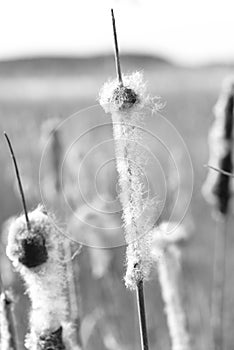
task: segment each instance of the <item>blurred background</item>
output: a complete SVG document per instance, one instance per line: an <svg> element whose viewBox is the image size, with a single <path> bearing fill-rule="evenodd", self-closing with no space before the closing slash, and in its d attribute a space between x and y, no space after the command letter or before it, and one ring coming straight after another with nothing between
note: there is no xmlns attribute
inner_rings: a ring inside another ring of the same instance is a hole
<svg viewBox="0 0 234 350"><path fill-rule="evenodd" d="M123 278L125 271L125 248L123 244L123 230L121 226L121 209L117 197L118 191L110 117L104 114L97 101L100 89L107 79L115 77L115 69L110 8L114 7L120 48L122 72L129 73L138 70L143 72L151 95L160 96L164 106L159 115L149 116L145 128L157 136L153 141L148 137L148 145L157 159L156 163L150 160L147 174L153 195L157 195L161 204L159 217L168 221L174 208L173 220L182 221L191 237L182 249L183 274L185 289L185 306L194 349L207 349L210 345L210 309L213 247L215 224L211 216L211 209L202 197L201 190L207 171L203 166L208 160L207 134L213 119L212 109L218 97L223 79L234 72L234 50L232 34L234 30L233 12L234 6L232 1L192 1L178 0L174 2L168 0L82 1L10 1L0 3L1 13L0 32L0 132L7 131L14 146L29 207L34 208L42 201L50 211L56 212L60 224L68 229L70 236L85 245L74 263L79 281L82 318L81 331L85 349L140 349L136 302L131 293L125 289ZM27 330L29 304L22 281L14 272L5 254L9 218L20 214L22 209L11 161L4 139L0 137L0 175L1 274L6 287L11 286L16 296L17 327L22 350L24 335ZM170 344L156 272L152 271L151 280L146 284L146 303L150 344L152 349L170 349ZM233 219L230 215L228 234L228 251L227 280L225 300L225 332L227 349L232 349L234 316L233 254L234 242L232 235ZM51 130L58 127L57 151L62 152L62 203L58 204L56 180L51 143ZM170 148L172 154L160 145L159 138ZM179 203L175 198L179 188L181 192Z"/></svg>

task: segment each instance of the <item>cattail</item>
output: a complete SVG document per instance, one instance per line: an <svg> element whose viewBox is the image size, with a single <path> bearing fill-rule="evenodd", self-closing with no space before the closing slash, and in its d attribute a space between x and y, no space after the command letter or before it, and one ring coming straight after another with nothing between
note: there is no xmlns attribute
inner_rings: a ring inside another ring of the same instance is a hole
<svg viewBox="0 0 234 350"><path fill-rule="evenodd" d="M142 133L143 121L147 109L151 110L157 106L149 96L146 91L146 87L141 73L137 72L131 75L123 76L123 85L117 80L111 81L106 83L101 90L100 95L100 102L106 113L111 113L113 124L113 131L115 143L116 159L117 170L119 174L120 198L123 210L123 217L126 241L128 245L127 252L127 271L125 279L126 285L131 289L135 289L138 282L144 280L149 275L150 265L150 256L149 252L151 239L149 232L154 222L154 218L155 209L153 206L153 201L145 195L144 172L146 165L145 153L142 145L143 139Z"/></svg>
<svg viewBox="0 0 234 350"><path fill-rule="evenodd" d="M144 303L143 282L148 277L151 264L150 250L151 238L150 231L154 222L155 207L152 200L145 195L144 172L146 165L146 156L142 146L143 138L142 132L143 122L146 112L152 111L158 108L156 102L147 94L146 87L141 73L137 72L131 75L122 76L120 65L116 31L114 14L112 9L112 18L115 46L115 50L117 79L106 83L101 90L99 101L106 113L111 113L113 125L113 133L115 142L116 162L117 170L119 175L120 199L123 210L123 218L125 235L127 246L127 270L125 278L126 286L131 289L136 289L141 333L141 339L142 349L148 349L148 344Z"/></svg>
<svg viewBox="0 0 234 350"><path fill-rule="evenodd" d="M219 350L223 350L223 325L224 303L225 276L226 264L226 257L227 223L229 208L229 204L231 196L231 177L227 175L232 172L233 165L232 160L233 134L233 119L234 97L234 89L233 80L227 80L224 84L222 92L216 105L214 110L215 116L215 120L209 134L209 143L210 155L209 164L210 166L207 179L203 187L203 193L206 200L213 205L214 211L214 217L217 223L215 242L213 281L213 290L211 308L211 318L215 349ZM212 167L220 169L222 171L214 171Z"/></svg>
<svg viewBox="0 0 234 350"><path fill-rule="evenodd" d="M17 350L17 336L15 327L15 323L13 311L13 299L11 295L8 291L2 291L0 295L0 346L1 350Z"/></svg>
<svg viewBox="0 0 234 350"><path fill-rule="evenodd" d="M58 127L60 120L57 118L51 118L43 122L41 130L41 143L44 147L45 142L47 145L47 151L49 154L49 158L50 179L49 183L51 188L52 185L54 189L54 194L60 193L61 189L61 180L60 176L63 157L63 147L61 137L61 133ZM49 181L46 179L45 183Z"/></svg>
<svg viewBox="0 0 234 350"><path fill-rule="evenodd" d="M233 168L232 159L232 151L233 143L232 139L233 135L233 118L234 96L234 88L233 81L228 80L224 82L223 90L214 109L215 116L215 120L211 128L209 135L209 143L210 155L209 164L214 167L218 168L231 174ZM213 205L216 212L220 215L226 215L228 211L229 200L231 196L230 177L222 173L214 171L213 169L209 169L208 175L205 183L203 187L203 193L206 200Z"/></svg>
<svg viewBox="0 0 234 350"><path fill-rule="evenodd" d="M58 127L59 120L57 118L53 118L46 121L43 125L42 129L43 129L42 137L44 140L46 135L49 139L49 144L50 158L52 174L52 179L54 183L55 191L54 202L57 206L61 217L65 217L64 207L62 202L63 198L60 175L63 157L63 147L62 136L60 131ZM65 238L62 242L62 248L64 256L66 272L66 284L68 303L68 310L69 318L73 324L76 328L76 340L80 345L81 341L79 331L81 321L80 318L81 308L81 304L78 300L78 294L77 290L78 285L76 281L73 264L72 257L72 247L69 238L65 237Z"/></svg>
<svg viewBox="0 0 234 350"><path fill-rule="evenodd" d="M31 226L30 232L27 228L24 216L18 218L10 225L8 239L7 254L16 269L22 276L26 284L28 293L31 300L30 331L26 339L26 347L29 349L41 350L54 349L69 349L74 345L70 343L71 332L67 323L67 302L65 292L65 270L63 262L63 257L60 248L62 237L52 218L46 214L40 205L38 208L28 214Z"/></svg>
<svg viewBox="0 0 234 350"><path fill-rule="evenodd" d="M181 262L181 253L178 244L185 239L188 238L186 231L183 227L179 226L175 231L169 235L166 233L168 223L162 222L159 227L155 228L153 231L153 240L151 254L156 263L161 291L164 302L169 332L172 346L172 350L191 350L190 338L188 330L188 324L185 309L184 311L183 294L183 282Z"/></svg>
<svg viewBox="0 0 234 350"><path fill-rule="evenodd" d="M24 211L24 214L12 222L9 228L8 241L6 252L13 265L23 278L27 286L27 291L31 300L30 332L27 337L25 343L27 348L31 350L45 350L80 349L72 342L73 336L72 326L67 323L67 301L65 293L65 271L61 249L61 245L62 237L58 228L54 222L55 218L49 217L45 210L40 206L35 210L28 214L23 188L18 167L15 156L9 137L4 133L9 147L15 170Z"/></svg>

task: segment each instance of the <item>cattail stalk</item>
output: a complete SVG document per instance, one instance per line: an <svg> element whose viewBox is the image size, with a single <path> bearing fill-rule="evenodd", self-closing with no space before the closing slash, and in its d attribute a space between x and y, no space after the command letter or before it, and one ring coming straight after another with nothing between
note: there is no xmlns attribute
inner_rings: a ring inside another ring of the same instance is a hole
<svg viewBox="0 0 234 350"><path fill-rule="evenodd" d="M72 250L71 243L68 237L65 238L62 243L62 248L64 256L64 262L66 270L66 283L68 302L69 309L68 312L69 318L76 329L75 336L76 334L76 341L81 347L80 326L81 321L80 317L81 309L81 304L78 300L79 291L77 290L78 285L74 271L73 263L72 258ZM61 185L61 180L60 176L61 172L63 152L63 147L60 132L57 127L57 120L50 120L49 126L50 126L51 159L52 165L53 177L55 185L56 195L55 202L58 203L60 216L65 217L64 208L62 203L63 195Z"/></svg>
<svg viewBox="0 0 234 350"><path fill-rule="evenodd" d="M224 327L224 312L225 290L226 257L227 243L227 217L222 221L217 221L216 225L216 229L214 253L213 276L213 283L211 305L211 318L213 334L215 349L220 350L224 349L224 339L223 335Z"/></svg>
<svg viewBox="0 0 234 350"><path fill-rule="evenodd" d="M136 290L139 314L139 321L142 345L142 349L148 350L148 342L144 301L144 282L147 278L149 274L151 262L149 251L151 239L150 230L154 221L154 215L152 200L144 195L145 190L144 185L145 156L142 144L142 132L143 120L147 109L152 110L157 107L153 100L146 93L146 88L140 73L136 73L128 76L122 76L120 64L116 30L114 14L112 9L112 20L114 35L117 79L104 85L100 93L100 102L106 113L110 112L112 117L113 127L113 133L115 142L116 162L117 170L119 175L120 199L123 210L123 216L125 235L127 246L127 270L125 278L126 286L132 290Z"/></svg>
<svg viewBox="0 0 234 350"><path fill-rule="evenodd" d="M151 253L156 263L161 291L165 307L165 311L171 342L171 350L191 350L191 343L188 328L188 324L186 312L184 308L184 296L183 279L181 261L181 253L178 244L181 240L183 241L186 237L185 230L181 227L180 227L172 233L169 236L166 231L166 223L162 223L159 227L155 228L153 232L154 238Z"/></svg>
<svg viewBox="0 0 234 350"><path fill-rule="evenodd" d="M72 329L67 320L67 304L64 290L65 286L65 271L60 248L61 242L61 235L54 221L54 218L48 216L41 205L35 210L28 214L24 197L23 189L14 152L10 141L7 135L5 134L13 161L23 203L24 210L24 214L12 222L9 229L7 251L7 255L23 278L27 286L27 291L31 300L30 332L27 336L25 344L28 349L33 350L62 350L79 349L76 345L72 344Z"/></svg>
<svg viewBox="0 0 234 350"><path fill-rule="evenodd" d="M16 350L19 348L17 347L18 339L15 325L15 321L13 309L13 299L8 291L2 290L1 294L0 295L0 346L1 350Z"/></svg>
<svg viewBox="0 0 234 350"><path fill-rule="evenodd" d="M234 93L233 82L228 81L224 86L222 93L215 107L215 120L209 135L209 146L210 150L209 171L208 176L203 188L203 193L208 202L212 204L214 209L214 217L216 221L216 231L214 256L213 277L213 283L211 309L211 318L214 342L215 350L224 350L223 324L224 320L225 280L226 261L227 249L227 225L229 210L229 203L231 196L230 174L233 167L232 161L233 133L233 121ZM222 171L213 171L219 169Z"/></svg>

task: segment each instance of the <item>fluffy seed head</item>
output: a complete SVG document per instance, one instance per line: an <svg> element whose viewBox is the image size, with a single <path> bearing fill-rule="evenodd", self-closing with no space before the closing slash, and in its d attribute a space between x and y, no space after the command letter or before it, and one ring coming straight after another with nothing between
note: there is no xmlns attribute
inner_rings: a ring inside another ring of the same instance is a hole
<svg viewBox="0 0 234 350"><path fill-rule="evenodd" d="M114 91L110 103L115 104L117 108L121 111L127 110L132 107L133 107L134 104L138 103L138 97L136 93L131 89L124 86L117 86Z"/></svg>
<svg viewBox="0 0 234 350"><path fill-rule="evenodd" d="M56 192L59 193L61 190L60 172L62 160L62 140L61 133L58 127L60 120L57 118L52 118L45 121L42 126L42 132L41 139L43 144L48 142L49 139L50 143L50 148L49 146L50 156L51 170L53 174L54 183Z"/></svg>
<svg viewBox="0 0 234 350"><path fill-rule="evenodd" d="M164 249L169 246L176 245L180 245L184 243L185 241L189 239L190 234L188 230L182 225L179 225L175 222L170 222L162 221L159 226L155 227L152 231L152 238L151 253L154 258L154 260L160 259L161 254ZM168 230L172 227L176 227L173 231L168 232Z"/></svg>
<svg viewBox="0 0 234 350"><path fill-rule="evenodd" d="M157 211L157 207L155 198L151 198L146 183L146 167L147 157L144 146L143 135L144 119L148 113L159 109L160 106L157 100L153 99L147 94L146 85L143 81L143 77L141 73L137 72L131 75L123 76L123 86L116 80L106 83L103 87L100 93L100 102L106 113L111 112L113 123L113 132L115 141L116 161L117 170L119 174L120 201L123 209L123 218L127 248L126 261L127 259L127 268L125 280L126 286L131 289L135 289L139 281L147 279L150 270L151 262L151 258L149 253L151 242L151 230L154 223Z"/></svg>
<svg viewBox="0 0 234 350"><path fill-rule="evenodd" d="M27 285L27 291L32 302L30 321L30 333L26 339L26 345L30 350L63 349L63 345L57 347L46 345L59 342L62 335L62 329L67 331L63 331L63 341L70 343L69 339L71 334L71 329L68 336L67 315L68 306L65 291L66 284L65 267L63 261L62 248L62 236L51 217L44 212L40 206L29 214L29 218L32 230L28 231L24 216L21 216L12 223L9 230L9 236L7 250L7 255L12 261L17 270L19 271ZM30 252L31 248L34 252L35 263L33 261L33 256Z"/></svg>
<svg viewBox="0 0 234 350"><path fill-rule="evenodd" d="M164 306L172 345L172 350L191 350L190 337L187 327L187 319L183 304L184 300L181 260L181 253L177 245L181 240L187 238L187 236L184 228L180 226L168 238L167 229L168 223L164 222L153 230L153 243L151 249L151 255L157 267L160 286L161 286L162 297L164 302Z"/></svg>
<svg viewBox="0 0 234 350"><path fill-rule="evenodd" d="M143 74L139 72L136 72L130 75L124 75L123 80L124 86L120 85L117 79L108 82L104 84L100 92L99 97L99 101L106 113L110 112L112 113L118 111L128 113L130 109L135 109L140 110L144 107L148 107L153 110L159 110L162 106L159 102L159 98L153 98L148 95L145 82L143 80Z"/></svg>
<svg viewBox="0 0 234 350"><path fill-rule="evenodd" d="M209 143L210 155L209 164L215 167L219 168L228 172L232 172L233 165L232 162L232 151L233 143L232 139L233 131L233 120L234 98L234 82L229 80L224 82L223 90L214 109L215 119L209 134ZM203 194L206 200L214 206L217 212L223 215L227 214L229 202L231 195L230 182L230 178L209 168L208 176L203 187Z"/></svg>
<svg viewBox="0 0 234 350"><path fill-rule="evenodd" d="M23 215L19 217L10 225L8 237L7 254L10 259L13 263L15 267L22 265L26 267L31 268L39 266L47 261L48 257L48 250L53 249L53 245L51 243L51 234L54 230L52 222L45 213L42 207L38 207L38 208L29 214L29 218L31 225L30 232L28 229Z"/></svg>
<svg viewBox="0 0 234 350"><path fill-rule="evenodd" d="M167 321L171 339L172 346L172 350L191 350L190 339L187 327L187 320L185 311L183 305L183 292L181 287L182 285L182 276L180 260L180 252L176 246L172 245L167 247L163 252L161 259L158 262L158 274L165 306L165 312L167 316Z"/></svg>

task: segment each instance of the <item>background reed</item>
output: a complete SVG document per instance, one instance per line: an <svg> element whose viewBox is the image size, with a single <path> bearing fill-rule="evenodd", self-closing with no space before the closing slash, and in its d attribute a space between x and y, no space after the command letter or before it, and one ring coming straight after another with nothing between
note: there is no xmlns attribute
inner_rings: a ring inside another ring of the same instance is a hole
<svg viewBox="0 0 234 350"><path fill-rule="evenodd" d="M72 342L73 334L72 326L67 321L67 304L65 290L65 271L63 263L63 257L61 253L61 235L52 219L44 209L40 206L35 210L28 214L18 167L12 146L9 138L5 132L6 138L14 164L24 209L24 214L12 222L9 228L7 254L14 266L20 273L26 283L28 293L32 303L30 319L30 333L26 336L25 345L28 349L43 350L47 350L52 348L56 350L80 348Z"/></svg>
<svg viewBox="0 0 234 350"><path fill-rule="evenodd" d="M233 165L232 163L233 133L233 119L234 97L233 81L229 79L224 82L222 91L214 110L215 116L215 120L209 134L209 143L210 155L209 164L213 167L221 169L221 173L213 170L215 169L209 168L208 176L203 188L204 195L208 202L213 205L213 216L216 222L215 244L214 253L213 280L213 287L211 309L211 318L214 342L215 349L220 350L224 349L224 337L223 333L224 323L225 278L227 247L227 227L229 212L229 204L231 196L231 190L230 177L226 174L232 172Z"/></svg>
<svg viewBox="0 0 234 350"><path fill-rule="evenodd" d="M14 302L13 297L10 292L5 290L3 284L1 277L0 280L0 288L1 292L0 297L0 346L1 350L18 350L18 338L17 334L16 327L14 312Z"/></svg>
<svg viewBox="0 0 234 350"><path fill-rule="evenodd" d="M162 297L164 301L164 308L167 319L168 328L171 341L171 350L191 350L191 339L188 328L188 322L187 311L185 307L185 287L183 278L183 274L181 262L181 253L180 244L188 239L188 235L184 227L181 225L168 235L167 229L172 223L163 222L153 230L153 240L151 253L157 267L159 281L161 289Z"/></svg>
<svg viewBox="0 0 234 350"><path fill-rule="evenodd" d="M59 129L59 119L55 118L50 118L42 125L42 138L48 142L47 150L50 154L49 158L51 163L52 178L55 191L52 200L52 204L56 212L57 209L60 221L66 223L69 219L67 216L67 212L64 207L64 202L61 173L63 156L64 156L62 135ZM77 346L81 346L80 326L81 324L81 305L78 280L79 267L76 261L73 257L77 256L77 252L79 251L81 246L77 243L78 248L73 256L72 242L74 247L74 242L69 237L69 233L65 234L65 228L64 230L64 236L61 242L61 246L64 262L66 272L65 276L66 284L66 293L68 301L68 309L67 311L68 319L72 324L75 329L74 335L75 337L74 341L77 343Z"/></svg>

